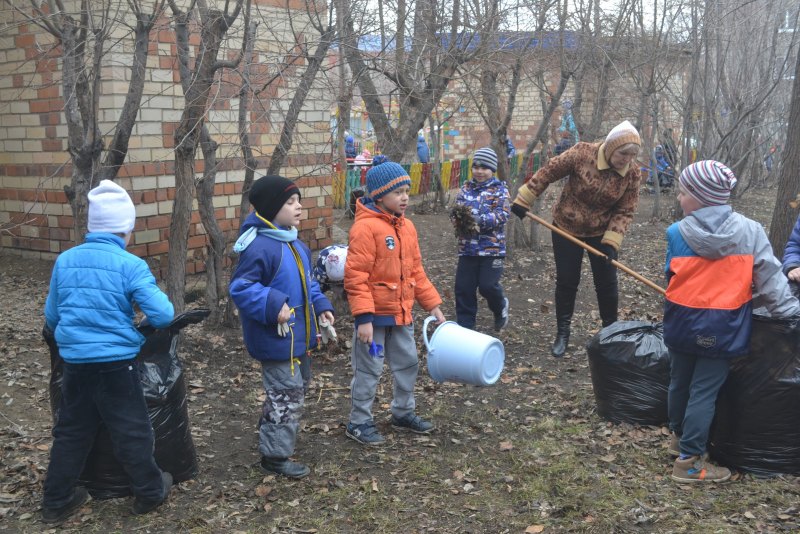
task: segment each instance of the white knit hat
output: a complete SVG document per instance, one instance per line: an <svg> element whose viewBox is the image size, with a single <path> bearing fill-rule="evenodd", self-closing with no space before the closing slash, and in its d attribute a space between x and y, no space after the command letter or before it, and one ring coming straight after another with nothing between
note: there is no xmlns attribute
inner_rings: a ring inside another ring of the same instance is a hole
<svg viewBox="0 0 800 534"><path fill-rule="evenodd" d="M110 180L102 180L99 185L88 193L89 208L88 219L88 231L93 232L128 234L134 229L136 216L134 204L125 189Z"/></svg>
<svg viewBox="0 0 800 534"><path fill-rule="evenodd" d="M605 140L604 152L607 158L610 158L614 151L623 146L632 143L641 145L641 140L638 131L630 122L626 120L614 127L608 134Z"/></svg>

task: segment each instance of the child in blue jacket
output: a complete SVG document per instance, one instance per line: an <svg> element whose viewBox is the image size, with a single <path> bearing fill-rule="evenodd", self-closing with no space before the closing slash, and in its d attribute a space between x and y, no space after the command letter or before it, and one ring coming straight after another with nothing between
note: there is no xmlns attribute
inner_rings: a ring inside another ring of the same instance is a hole
<svg viewBox="0 0 800 534"><path fill-rule="evenodd" d="M249 193L249 200L255 211L246 218L234 248L240 255L238 265L230 283L229 292L240 313L245 344L250 355L261 363L263 380L266 396L259 424L259 445L262 471L301 479L311 471L305 464L288 460L294 451L304 399L305 388L310 378L309 350L317 346L318 326L330 328L334 321L332 305L320 290L318 283L311 275L313 265L309 248L296 238L302 212L300 190L293 182L281 176L269 175L254 181Z"/></svg>
<svg viewBox="0 0 800 534"><path fill-rule="evenodd" d="M62 395L53 432L54 437L44 489L42 508L42 522L53 524L61 522L82 506L88 497L87 489L75 485L86 461L100 423L105 424L111 438L116 457L128 475L134 495L133 514L144 514L156 508L166 500L172 484L172 476L160 470L153 457L154 436L144 397L136 359L145 337L133 325L134 301L156 328L169 326L175 312L166 295L159 288L145 261L125 251L135 224L135 208L126 190L110 180L104 180L88 194L88 232L84 243L60 254L54 266L45 307L46 324L53 332L64 364L61 391Z"/></svg>
<svg viewBox="0 0 800 534"><path fill-rule="evenodd" d="M455 280L456 314L458 325L474 330L478 308L477 291L487 300L489 308L494 313L494 328L498 332L508 324L509 302L500 283L503 272L506 253L505 225L509 215L509 194L506 184L494 176L497 166L497 155L490 147L484 147L475 152L472 163L472 179L463 185L456 199L456 204L469 207L477 225L477 232L470 235L460 235L458 239L458 262Z"/></svg>
<svg viewBox="0 0 800 534"><path fill-rule="evenodd" d="M800 218L798 218L792 231L789 239L785 247L782 263L782 268L784 273L790 281L796 284L800 284Z"/></svg>

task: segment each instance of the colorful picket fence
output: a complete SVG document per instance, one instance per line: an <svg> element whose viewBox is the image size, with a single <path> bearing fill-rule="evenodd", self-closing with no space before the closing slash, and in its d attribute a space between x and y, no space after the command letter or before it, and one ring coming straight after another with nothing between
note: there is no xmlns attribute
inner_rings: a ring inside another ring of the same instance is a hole
<svg viewBox="0 0 800 534"><path fill-rule="evenodd" d="M369 166L362 166L354 168L348 168L346 172L337 172L334 177L333 186L333 194L334 206L338 208L345 208L353 190L366 188L366 176ZM471 178L471 160L467 159L446 161L441 164L441 188L446 191L459 188ZM415 163L402 165L409 174L411 181L411 189L410 194L414 196L437 191L438 187L433 178L433 163ZM516 181L522 161L522 156L518 154L510 159L510 181ZM529 162L529 167L524 176L531 176L541 166L541 154L535 153Z"/></svg>

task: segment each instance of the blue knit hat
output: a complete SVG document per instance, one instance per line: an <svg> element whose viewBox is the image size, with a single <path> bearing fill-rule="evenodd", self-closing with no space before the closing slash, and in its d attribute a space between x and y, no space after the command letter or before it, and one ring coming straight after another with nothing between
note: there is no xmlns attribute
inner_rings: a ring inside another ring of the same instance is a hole
<svg viewBox="0 0 800 534"><path fill-rule="evenodd" d="M496 171L498 162L497 155L494 150L489 147L486 147L479 149L474 153L472 165L480 165L488 168L493 171Z"/></svg>
<svg viewBox="0 0 800 534"><path fill-rule="evenodd" d="M367 173L366 182L368 194L375 201L379 199L391 191L399 187L411 185L411 180L404 168L395 162L387 161L378 165L372 167Z"/></svg>

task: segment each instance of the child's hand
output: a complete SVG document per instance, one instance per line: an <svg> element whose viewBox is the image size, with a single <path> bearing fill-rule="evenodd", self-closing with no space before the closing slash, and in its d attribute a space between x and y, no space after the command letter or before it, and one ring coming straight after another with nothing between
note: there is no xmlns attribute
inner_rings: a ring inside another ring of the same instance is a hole
<svg viewBox="0 0 800 534"><path fill-rule="evenodd" d="M787 276L790 281L799 282L800 282L800 267L790 270L787 274Z"/></svg>
<svg viewBox="0 0 800 534"><path fill-rule="evenodd" d="M335 317L331 311L325 311L318 316L318 320L321 322L323 321L328 323L332 325L335 321Z"/></svg>
<svg viewBox="0 0 800 534"><path fill-rule="evenodd" d="M277 318L277 323L287 323L290 319L292 314L292 310L285 302L281 309Z"/></svg>
<svg viewBox="0 0 800 534"><path fill-rule="evenodd" d="M359 325L357 329L357 336L359 341L366 344L370 344L373 340L373 326L371 322Z"/></svg>
<svg viewBox="0 0 800 534"><path fill-rule="evenodd" d="M441 324L447 320L441 311L439 305L428 312L436 318L436 324Z"/></svg>

